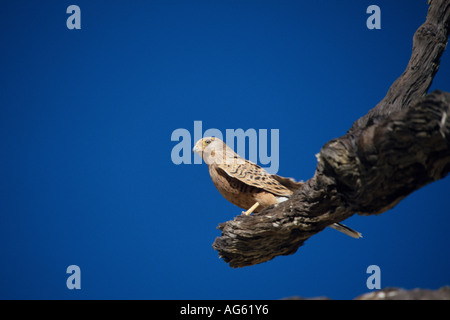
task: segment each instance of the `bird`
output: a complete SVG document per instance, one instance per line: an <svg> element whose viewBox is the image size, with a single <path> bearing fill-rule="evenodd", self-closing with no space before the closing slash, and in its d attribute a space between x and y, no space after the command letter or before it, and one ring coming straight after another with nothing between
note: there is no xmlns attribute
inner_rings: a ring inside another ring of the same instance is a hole
<svg viewBox="0 0 450 320"><path fill-rule="evenodd" d="M296 190L301 187L303 183L295 181L294 179L282 177L274 174L270 174L264 169L252 162L241 157L237 154L219 138L215 137L203 137L196 142L192 152L199 154L208 166L211 178L215 186L224 198L233 204L245 210L241 214L248 215L259 212L272 205L276 205L289 199ZM335 223L328 226L354 238L359 238L363 236L360 233L340 223Z"/></svg>

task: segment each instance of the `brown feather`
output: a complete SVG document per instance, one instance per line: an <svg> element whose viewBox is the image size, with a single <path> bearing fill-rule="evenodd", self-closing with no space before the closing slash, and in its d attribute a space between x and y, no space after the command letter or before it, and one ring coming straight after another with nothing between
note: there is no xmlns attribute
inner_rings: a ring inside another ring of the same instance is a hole
<svg viewBox="0 0 450 320"><path fill-rule="evenodd" d="M261 211L265 207L279 203L279 198L287 198L291 196L294 191L300 187L302 183L296 182L292 179L270 174L258 165L239 156L220 139L213 137L207 137L198 141L194 147L194 151L199 153L205 161L209 168L210 175L214 184L219 191L227 200L243 209L250 209L257 201L259 205L255 212Z"/></svg>

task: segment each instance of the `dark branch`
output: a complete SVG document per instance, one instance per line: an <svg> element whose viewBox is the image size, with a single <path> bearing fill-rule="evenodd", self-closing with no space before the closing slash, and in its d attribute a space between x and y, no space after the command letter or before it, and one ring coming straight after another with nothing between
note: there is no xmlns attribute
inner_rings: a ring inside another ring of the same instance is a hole
<svg viewBox="0 0 450 320"><path fill-rule="evenodd" d="M349 132L364 128L380 119L383 119L391 113L407 108L412 102L424 97L427 93L431 85L433 79L439 68L441 56L445 50L449 36L450 28L450 0L430 0L430 4L426 20L418 29L415 33L413 39L413 45L411 58L404 72L391 86L383 100L379 102L377 106L355 122Z"/></svg>
<svg viewBox="0 0 450 320"><path fill-rule="evenodd" d="M354 214L379 214L393 207L407 195L429 183L445 177L450 169L450 93L436 91L424 98L438 69L441 56L446 47L450 28L450 0L432 0L425 23L415 33L411 59L406 70L394 83L383 100L365 116L357 121L345 136L330 141L321 149L315 174L287 201L251 216L238 216L233 220L218 225L223 234L215 240L213 246L231 267L242 267L264 262L280 255L292 254L311 236L323 230L326 226L346 219Z"/></svg>

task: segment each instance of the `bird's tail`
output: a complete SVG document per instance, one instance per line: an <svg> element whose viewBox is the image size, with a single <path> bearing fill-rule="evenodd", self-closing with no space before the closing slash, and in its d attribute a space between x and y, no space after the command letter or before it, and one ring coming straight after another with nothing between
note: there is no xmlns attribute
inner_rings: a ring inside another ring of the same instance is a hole
<svg viewBox="0 0 450 320"><path fill-rule="evenodd" d="M357 239L362 237L362 234L340 223L335 223L331 225L328 226L343 233L347 235Z"/></svg>

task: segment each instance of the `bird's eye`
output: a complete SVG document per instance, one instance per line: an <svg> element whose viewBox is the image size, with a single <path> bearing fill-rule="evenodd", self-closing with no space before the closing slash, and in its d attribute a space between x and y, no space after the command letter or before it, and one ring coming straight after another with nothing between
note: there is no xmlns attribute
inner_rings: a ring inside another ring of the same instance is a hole
<svg viewBox="0 0 450 320"><path fill-rule="evenodd" d="M210 144L212 141L213 140L206 140L206 144Z"/></svg>

